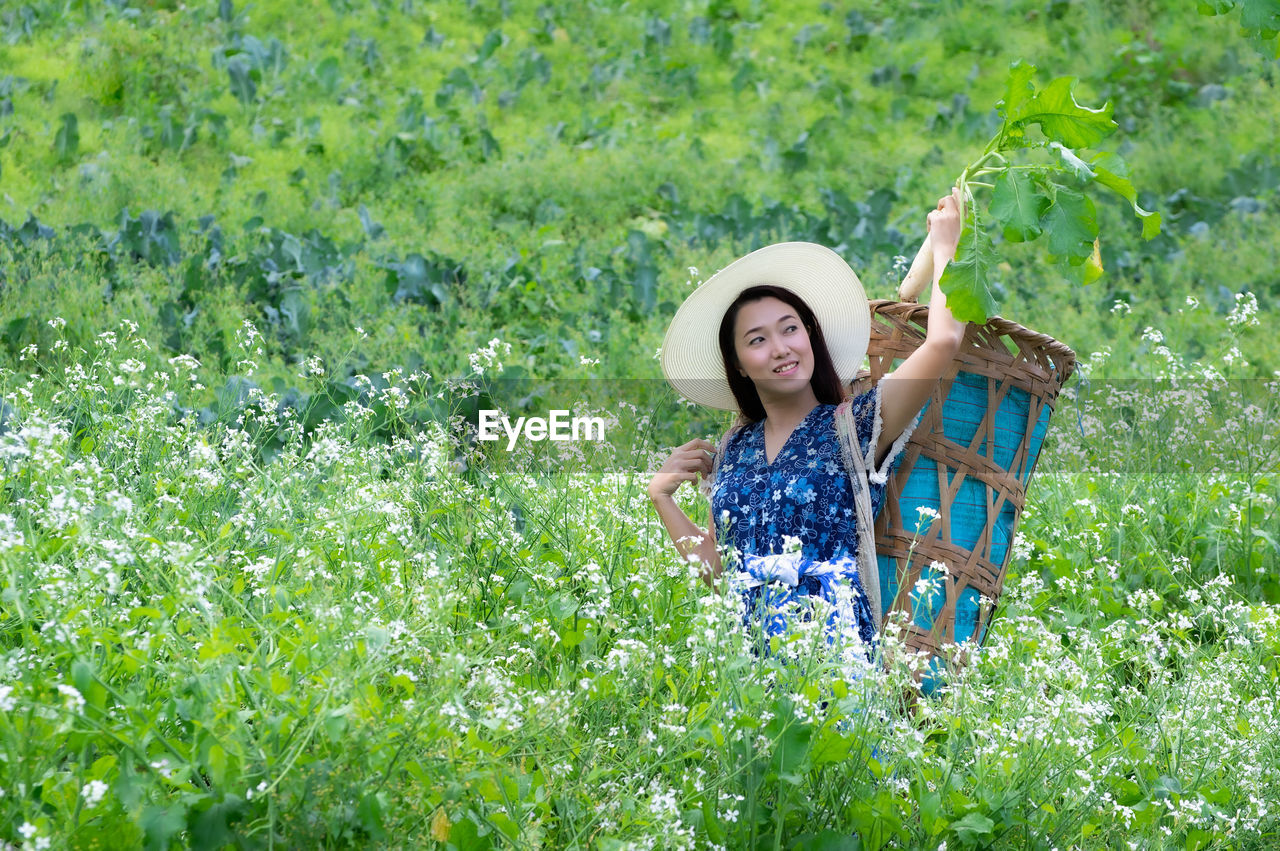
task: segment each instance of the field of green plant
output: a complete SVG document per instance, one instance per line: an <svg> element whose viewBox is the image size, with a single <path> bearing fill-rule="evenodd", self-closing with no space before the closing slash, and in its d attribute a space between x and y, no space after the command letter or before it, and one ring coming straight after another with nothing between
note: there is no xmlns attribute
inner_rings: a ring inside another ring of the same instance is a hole
<svg viewBox="0 0 1280 851"><path fill-rule="evenodd" d="M562 848L1274 848L1280 833L1280 340L1270 332L1280 294L1280 10L1270 1L1071 0L526 2L522 0L8 0L0 13L0 843L17 848L317 847ZM1081 363L1059 402L985 646L932 697L913 697L913 660L887 624L882 666L805 628L761 659L731 597L710 594L676 554L644 493L663 448L727 425L664 396L655 352L672 311L697 281L750 249L779 240L821 241L848 258L873 298L889 298L925 233L925 214L998 130L1013 62L1037 65L1035 85L1074 76L1079 104L1110 107L1118 129L1097 147L1126 159L1137 203L1163 221L1150 240L1123 197L1095 198L1103 277L1083 286L1079 269L992 227L1001 314L1072 345ZM465 419L532 382L591 406L628 440L519 454L469 439Z"/></svg>

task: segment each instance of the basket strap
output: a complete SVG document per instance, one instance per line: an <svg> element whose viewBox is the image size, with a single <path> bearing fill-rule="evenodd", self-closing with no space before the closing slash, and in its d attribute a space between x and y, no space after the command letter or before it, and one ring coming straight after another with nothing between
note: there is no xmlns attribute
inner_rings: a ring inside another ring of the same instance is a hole
<svg viewBox="0 0 1280 851"><path fill-rule="evenodd" d="M879 633L881 626L881 592L874 536L874 517L871 506L869 481L865 462L858 442L856 424L853 417L851 400L846 400L837 407L835 421L841 454L853 491L856 515L858 568L862 583L869 600L875 631Z"/></svg>

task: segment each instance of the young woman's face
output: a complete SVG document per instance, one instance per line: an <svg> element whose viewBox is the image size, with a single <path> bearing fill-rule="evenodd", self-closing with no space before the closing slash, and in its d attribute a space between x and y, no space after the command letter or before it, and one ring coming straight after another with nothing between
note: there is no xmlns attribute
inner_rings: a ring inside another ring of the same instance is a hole
<svg viewBox="0 0 1280 851"><path fill-rule="evenodd" d="M794 307L774 297L766 297L740 306L734 322L734 347L740 371L753 381L761 397L786 395L808 389L814 370L814 359L808 333Z"/></svg>

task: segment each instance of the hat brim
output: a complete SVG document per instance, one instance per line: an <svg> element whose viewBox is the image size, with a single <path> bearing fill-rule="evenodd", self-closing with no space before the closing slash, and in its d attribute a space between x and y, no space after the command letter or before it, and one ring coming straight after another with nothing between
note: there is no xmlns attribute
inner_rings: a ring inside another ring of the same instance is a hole
<svg viewBox="0 0 1280 851"><path fill-rule="evenodd" d="M662 347L661 366L666 379L681 396L696 403L721 410L738 411L738 405L729 386L718 341L719 326L727 310L743 291L757 285L776 285L795 293L812 309L819 324L836 371L842 382L850 383L861 366L867 350L870 331L869 303L859 279L845 260L833 250L815 243L791 242L768 245L734 261L698 287L681 305L667 330Z"/></svg>

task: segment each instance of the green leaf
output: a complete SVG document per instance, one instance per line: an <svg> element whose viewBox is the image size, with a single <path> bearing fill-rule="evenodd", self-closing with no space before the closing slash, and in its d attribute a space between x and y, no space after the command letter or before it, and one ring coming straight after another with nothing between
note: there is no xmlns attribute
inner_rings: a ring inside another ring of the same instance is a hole
<svg viewBox="0 0 1280 851"><path fill-rule="evenodd" d="M1010 135L1023 134L1029 125L1037 124L1048 139L1072 148L1092 147L1113 132L1117 126L1111 118L1112 108L1109 102L1099 109L1085 108L1076 102L1072 93L1076 82L1075 78L1061 77L1052 81L1032 98L1009 112L1008 119Z"/></svg>
<svg viewBox="0 0 1280 851"><path fill-rule="evenodd" d="M1137 202L1137 192L1128 178L1128 166L1118 155L1108 152L1104 152L1093 158L1092 164L1096 182L1108 188L1130 203L1135 213L1142 222L1142 235L1144 239L1149 240L1159 233L1162 220L1160 213L1145 210Z"/></svg>
<svg viewBox="0 0 1280 851"><path fill-rule="evenodd" d="M502 45L503 41L502 33L498 30L491 30L487 34L478 51L476 63L482 63L486 60Z"/></svg>
<svg viewBox="0 0 1280 851"><path fill-rule="evenodd" d="M724 830L717 815L715 802L710 798L704 797L700 805L703 822L703 828L712 842L723 845L725 841L725 835Z"/></svg>
<svg viewBox="0 0 1280 851"><path fill-rule="evenodd" d="M1033 77L1037 69L1034 65L1024 63L1019 60L1012 63L1004 99L997 104L997 108L1001 115L1008 121L1011 115L1018 113L1034 93Z"/></svg>
<svg viewBox="0 0 1280 851"><path fill-rule="evenodd" d="M1095 239L1093 252L1084 264L1084 274L1083 283L1086 285L1090 284L1102 277L1104 270L1102 262L1099 242Z"/></svg>
<svg viewBox="0 0 1280 851"><path fill-rule="evenodd" d="M1051 142L1050 148L1056 150L1061 157L1064 164L1082 183L1094 179L1095 175L1089 164L1077 157L1071 149L1057 142Z"/></svg>
<svg viewBox="0 0 1280 851"><path fill-rule="evenodd" d="M371 839L377 842L386 838L386 832L383 823L383 805L379 793L369 792L362 798L357 808L357 813L360 820L361 826Z"/></svg>
<svg viewBox="0 0 1280 851"><path fill-rule="evenodd" d="M990 288L991 271L999 260L990 239L972 211L961 234L955 259L948 264L940 280L940 285L946 297L947 306L956 318L963 322L984 323L997 312L997 305Z"/></svg>
<svg viewBox="0 0 1280 851"><path fill-rule="evenodd" d="M820 734L812 750L812 761L814 765L818 766L843 762L847 760L856 742L852 737L845 736L834 729L824 729Z"/></svg>
<svg viewBox="0 0 1280 851"><path fill-rule="evenodd" d="M55 150L60 160L66 161L72 159L77 153L80 139L77 116L73 113L66 113L61 118L62 124L55 136Z"/></svg>
<svg viewBox="0 0 1280 851"><path fill-rule="evenodd" d="M141 823L145 835L147 851L161 851L168 848L171 840L179 834L186 826L186 807L179 802L168 807L153 805L146 807L142 812Z"/></svg>
<svg viewBox="0 0 1280 851"><path fill-rule="evenodd" d="M1280 31L1280 0L1245 0L1241 5L1241 26L1247 30L1254 31L1261 31L1261 35L1265 40L1270 33L1273 37L1276 32Z"/></svg>
<svg viewBox="0 0 1280 851"><path fill-rule="evenodd" d="M306 294L301 288L293 287L284 292L280 300L279 310L285 330L296 339L303 338L309 329L310 307Z"/></svg>
<svg viewBox="0 0 1280 851"><path fill-rule="evenodd" d="M1280 0L1244 0L1238 3L1233 0L1201 0L1196 4L1200 14L1209 16L1226 14L1239 6L1241 12L1240 23L1241 31L1250 37L1259 53L1267 58L1280 58L1280 41L1275 40L1280 31Z"/></svg>
<svg viewBox="0 0 1280 851"><path fill-rule="evenodd" d="M479 145L481 153L481 158L485 161L501 157L501 148L495 137L486 129L479 130Z"/></svg>
<svg viewBox="0 0 1280 851"><path fill-rule="evenodd" d="M938 822L942 821L941 795L935 790L924 795L920 800L919 809L922 826L928 835L932 835L937 832Z"/></svg>
<svg viewBox="0 0 1280 851"><path fill-rule="evenodd" d="M365 233L371 240L376 241L385 235L385 229L381 224L374 221L372 216L364 204L359 204L357 212L361 225Z"/></svg>
<svg viewBox="0 0 1280 851"><path fill-rule="evenodd" d="M951 827L964 839L971 841L991 835L994 828L994 822L988 817L976 811L967 814L961 819L952 823Z"/></svg>
<svg viewBox="0 0 1280 851"><path fill-rule="evenodd" d="M1054 255L1083 260L1091 256L1098 233L1096 210L1092 200L1082 194L1059 186L1053 202L1042 217L1041 226L1049 235L1049 251Z"/></svg>
<svg viewBox="0 0 1280 851"><path fill-rule="evenodd" d="M77 660L71 665L72 680L74 685L83 695L87 695L94 683L94 670L91 664L82 660Z"/></svg>
<svg viewBox="0 0 1280 851"><path fill-rule="evenodd" d="M639 230L633 229L628 232L628 257L633 265L631 290L633 299L637 307L645 314L651 313L655 308L656 304L658 280L658 268L653 258L652 244L647 234Z"/></svg>
<svg viewBox="0 0 1280 851"><path fill-rule="evenodd" d="M331 56L326 58L316 65L314 73L323 90L330 95L336 94L340 81L340 73L339 62L336 57Z"/></svg>
<svg viewBox="0 0 1280 851"><path fill-rule="evenodd" d="M1041 235L1040 219L1050 203L1049 199L1039 192L1034 181L1025 171L1006 171L998 177L994 185L989 211L1000 225L1006 241L1017 243L1033 240Z"/></svg>
<svg viewBox="0 0 1280 851"><path fill-rule="evenodd" d="M251 59L247 54L240 53L230 57L227 61L227 69L232 92L245 107L251 106L256 95L257 87L253 78L255 73Z"/></svg>
<svg viewBox="0 0 1280 851"><path fill-rule="evenodd" d="M553 596L549 602L549 609L552 615L558 620L565 620L576 612L579 607L578 601L570 594L562 592Z"/></svg>
<svg viewBox="0 0 1280 851"><path fill-rule="evenodd" d="M461 267L452 265L447 261L428 260L420 254L412 253L401 262L387 263L388 274L385 288L396 303L409 301L435 307L443 305L448 298L447 286L452 283L461 283L463 276Z"/></svg>
<svg viewBox="0 0 1280 851"><path fill-rule="evenodd" d="M796 838L790 847L794 849L806 849L806 851L861 851L863 844L861 839L857 833L850 834L827 828L817 834L805 834Z"/></svg>
<svg viewBox="0 0 1280 851"><path fill-rule="evenodd" d="M791 723L783 730L777 740L772 760L772 765L779 775L793 775L802 774L810 764L808 758L812 728L806 725Z"/></svg>
<svg viewBox="0 0 1280 851"><path fill-rule="evenodd" d="M245 806L244 800L235 795L228 795L223 801L213 804L203 812L188 817L191 847L197 851L213 851L236 843L237 835L232 826L242 817Z"/></svg>

